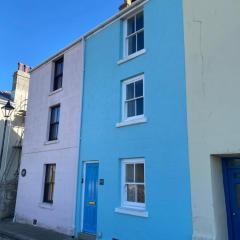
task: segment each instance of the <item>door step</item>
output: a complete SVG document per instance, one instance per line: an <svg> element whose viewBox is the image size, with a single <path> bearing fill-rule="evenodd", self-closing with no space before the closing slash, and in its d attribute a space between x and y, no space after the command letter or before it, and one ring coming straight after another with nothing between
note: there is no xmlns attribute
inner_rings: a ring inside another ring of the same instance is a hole
<svg viewBox="0 0 240 240"><path fill-rule="evenodd" d="M96 235L93 235L84 233L80 233L78 240L96 240Z"/></svg>

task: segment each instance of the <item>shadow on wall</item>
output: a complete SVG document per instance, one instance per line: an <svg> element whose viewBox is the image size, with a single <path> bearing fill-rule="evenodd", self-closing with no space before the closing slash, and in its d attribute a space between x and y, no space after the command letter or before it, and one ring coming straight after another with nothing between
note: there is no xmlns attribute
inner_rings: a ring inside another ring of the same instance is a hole
<svg viewBox="0 0 240 240"><path fill-rule="evenodd" d="M3 155L0 173L0 219L11 217L13 217L15 208L17 190L19 170L20 164L21 155L21 151L23 132L24 120L22 116L15 116L13 121L8 121L6 131ZM0 148L2 147L3 139L4 120L0 120Z"/></svg>

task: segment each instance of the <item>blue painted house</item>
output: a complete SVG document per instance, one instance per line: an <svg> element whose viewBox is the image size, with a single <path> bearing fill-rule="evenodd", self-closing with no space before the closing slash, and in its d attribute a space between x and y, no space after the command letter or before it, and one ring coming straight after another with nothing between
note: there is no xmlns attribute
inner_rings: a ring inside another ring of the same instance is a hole
<svg viewBox="0 0 240 240"><path fill-rule="evenodd" d="M94 236L98 239L109 240L190 240L192 236L191 202L187 136L184 49L183 14L181 0L138 0L92 31L85 36L85 62L83 108L82 117L79 171L76 218L76 234L86 233Z"/></svg>

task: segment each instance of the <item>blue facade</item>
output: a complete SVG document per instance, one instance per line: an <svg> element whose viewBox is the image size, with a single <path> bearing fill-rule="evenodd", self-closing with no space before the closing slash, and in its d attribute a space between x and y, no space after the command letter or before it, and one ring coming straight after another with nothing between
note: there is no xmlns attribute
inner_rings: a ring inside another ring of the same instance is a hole
<svg viewBox="0 0 240 240"><path fill-rule="evenodd" d="M123 24L121 19L112 23L105 28L86 39L84 90L78 187L76 223L76 228L78 233L82 231L82 178L84 161L99 161L99 178L104 180L104 185L98 185L97 233L100 239L107 240L117 239L122 240L148 240L152 239L175 240L190 240L192 236L192 229L190 185L188 154L185 81L184 46L182 0L151 0L145 4L144 9L145 53L131 60L121 64L116 63L122 58L123 34ZM115 208L120 207L121 203L121 158L145 158L146 210L150 216L146 217L134 216L115 212ZM117 128L116 124L122 121L122 81L140 74L144 74L144 114L147 119L146 123Z"/></svg>

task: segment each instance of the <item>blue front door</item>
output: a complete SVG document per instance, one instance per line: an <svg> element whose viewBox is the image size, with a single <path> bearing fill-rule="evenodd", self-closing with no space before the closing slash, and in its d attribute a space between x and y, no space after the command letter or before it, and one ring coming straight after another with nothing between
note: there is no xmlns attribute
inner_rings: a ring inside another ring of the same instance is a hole
<svg viewBox="0 0 240 240"><path fill-rule="evenodd" d="M84 201L84 205L83 226L83 232L84 232L92 234L96 234L97 222L97 199L98 179L98 163L86 163L85 170L85 182Z"/></svg>
<svg viewBox="0 0 240 240"><path fill-rule="evenodd" d="M226 159L224 164L225 168L225 186L226 200L228 216L229 239L230 240L240 240L240 159Z"/></svg>

